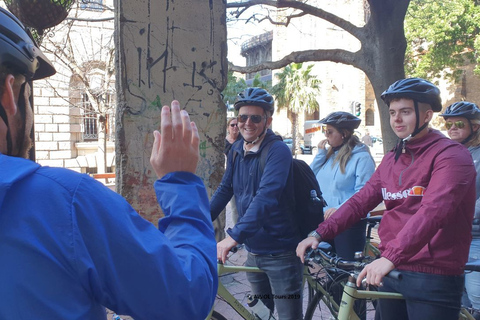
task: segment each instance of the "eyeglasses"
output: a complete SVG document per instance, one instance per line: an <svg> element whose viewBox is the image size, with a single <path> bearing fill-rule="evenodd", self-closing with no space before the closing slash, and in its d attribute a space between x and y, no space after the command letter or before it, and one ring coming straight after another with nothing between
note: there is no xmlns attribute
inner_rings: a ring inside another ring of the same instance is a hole
<svg viewBox="0 0 480 320"><path fill-rule="evenodd" d="M230 127L236 127L238 125L236 124L230 124Z"/></svg>
<svg viewBox="0 0 480 320"><path fill-rule="evenodd" d="M454 122L448 121L445 123L445 127L447 128L448 131L454 124L456 128L461 129L465 127L465 123L463 121L459 120Z"/></svg>
<svg viewBox="0 0 480 320"><path fill-rule="evenodd" d="M239 121L237 122L243 123L247 121L250 118L253 123L260 123L265 117L261 115L239 115L237 119Z"/></svg>

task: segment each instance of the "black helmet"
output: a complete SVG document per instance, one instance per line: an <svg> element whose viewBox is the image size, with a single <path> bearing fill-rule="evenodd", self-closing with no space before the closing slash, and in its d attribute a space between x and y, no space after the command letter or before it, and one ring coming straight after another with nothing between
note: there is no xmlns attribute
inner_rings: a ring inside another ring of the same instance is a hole
<svg viewBox="0 0 480 320"><path fill-rule="evenodd" d="M51 63L41 51L38 47L30 33L16 17L5 9L0 8L0 64L11 68L29 79L34 80L45 78L55 74L55 69Z"/></svg>
<svg viewBox="0 0 480 320"><path fill-rule="evenodd" d="M441 114L444 118L453 117L463 117L467 119L471 120L475 119L480 120L480 110L476 104L469 102L465 101L462 101L451 104L453 105L448 106L443 114Z"/></svg>
<svg viewBox="0 0 480 320"><path fill-rule="evenodd" d="M442 107L440 94L440 90L435 85L428 81L420 78L408 78L399 80L392 84L387 90L382 93L381 97L388 106L391 100L397 98L408 98L420 102L430 104L433 111L437 112L441 111Z"/></svg>
<svg viewBox="0 0 480 320"><path fill-rule="evenodd" d="M326 117L320 120L319 122L325 124L331 125L337 128L343 128L348 129L353 131L355 129L359 127L361 121L362 120L347 112L339 111L338 112L334 112L330 114Z"/></svg>
<svg viewBox="0 0 480 320"><path fill-rule="evenodd" d="M264 89L256 87L251 87L246 89L242 92L237 95L237 99L234 105L235 110L239 110L243 106L249 105L250 106L257 106L262 108L271 114L273 114L274 110L274 100L271 94Z"/></svg>

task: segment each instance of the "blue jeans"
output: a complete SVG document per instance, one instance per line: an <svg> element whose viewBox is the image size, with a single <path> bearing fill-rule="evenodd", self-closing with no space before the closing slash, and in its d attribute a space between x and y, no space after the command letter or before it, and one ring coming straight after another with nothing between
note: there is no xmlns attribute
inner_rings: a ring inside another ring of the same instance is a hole
<svg viewBox="0 0 480 320"><path fill-rule="evenodd" d="M348 229L337 235L334 239L334 248L337 255L342 258L346 260L354 260L355 252L363 252L365 246L366 238L366 228L367 220L361 220Z"/></svg>
<svg viewBox="0 0 480 320"><path fill-rule="evenodd" d="M390 292L400 292L405 298L405 300L388 299L379 299L377 311L380 311L381 319L390 320L404 320L408 319L412 320L421 319L450 320L458 320L464 283L464 275L454 276L447 276L413 272L401 271L403 279L399 280L384 278L383 282L383 286L379 287L379 291Z"/></svg>
<svg viewBox="0 0 480 320"><path fill-rule="evenodd" d="M473 308L480 309L480 272L475 272L467 271L465 275L465 288L468 296L468 300ZM477 260L480 260L480 238L473 238L471 244L469 254L469 262Z"/></svg>
<svg viewBox="0 0 480 320"><path fill-rule="evenodd" d="M247 272L247 280L251 283L252 294L260 296L263 303L272 311L276 307L279 320L299 320L303 319L302 312L302 293L303 265L300 260L293 251L272 255L260 255L248 253L245 265L260 268L265 273L255 273Z"/></svg>

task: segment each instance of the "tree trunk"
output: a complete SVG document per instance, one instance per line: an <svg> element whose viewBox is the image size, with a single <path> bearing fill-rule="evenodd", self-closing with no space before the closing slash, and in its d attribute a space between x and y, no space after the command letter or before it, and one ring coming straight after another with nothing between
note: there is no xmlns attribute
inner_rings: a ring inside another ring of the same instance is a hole
<svg viewBox="0 0 480 320"><path fill-rule="evenodd" d="M173 99L179 100L182 109L187 111L199 129L200 141L200 160L196 172L204 182L210 197L215 191L223 176L225 159L223 154L226 128L226 108L221 98L221 93L227 83L226 13L225 0L210 0L201 5L193 1L159 1L115 0L117 72L116 157L117 192L123 195L143 217L156 224L161 214L153 187L154 182L157 178L149 163L153 141L153 131L160 128L161 106L170 104ZM178 194L178 201L189 195Z"/></svg>
<svg viewBox="0 0 480 320"><path fill-rule="evenodd" d="M392 149L396 143L397 138L390 125L388 108L381 98L381 94L394 82L405 77L404 67L405 51L407 46L404 31L404 18L410 1L406 0L370 0L371 9L371 16L366 26L367 30L367 39L373 39L375 40L364 44L361 50L365 55L365 66L363 69L370 81L374 90L380 116L384 151L386 152Z"/></svg>

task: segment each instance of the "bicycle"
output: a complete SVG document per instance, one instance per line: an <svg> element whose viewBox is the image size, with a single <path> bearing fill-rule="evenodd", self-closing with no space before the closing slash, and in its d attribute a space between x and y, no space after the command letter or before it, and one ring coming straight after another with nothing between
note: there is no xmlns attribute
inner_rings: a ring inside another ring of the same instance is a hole
<svg viewBox="0 0 480 320"><path fill-rule="evenodd" d="M306 259L318 265L328 273L331 269L337 273L346 275L347 279L344 287L340 306L332 315L335 319L342 320L351 320L360 319L358 315L354 312L354 303L358 300L396 299L403 299L402 295L398 293L394 293L365 290L359 290L356 285L356 277L367 263L356 261L347 261L332 255L328 252L328 247L323 246L319 246L319 249L312 251L307 255ZM459 314L459 320L475 320L466 308L462 307ZM480 260L473 263L469 263L465 266L465 270L470 271L480 271ZM312 300L308 306L307 311L318 306L316 304L321 297L316 297L316 299ZM386 276L393 277L401 277L401 273L395 270ZM345 279L342 276L342 281Z"/></svg>
<svg viewBox="0 0 480 320"><path fill-rule="evenodd" d="M339 307L335 299L336 298L331 292L332 288L330 288L320 281L319 274L308 269L313 267L307 263L304 270L303 279L303 288L307 283L307 296L308 302L308 306L314 298L317 303L321 301L328 309L330 314L337 315ZM231 294L219 280L217 296L233 308L242 318L255 320L257 319L250 309L246 307ZM380 250L371 242L372 238L372 229L381 221L381 216L376 216L367 218L366 242L364 251L366 255L376 258L380 255ZM226 265L218 263L218 273L219 279L222 275L240 272L264 272L255 267L250 267L230 265ZM207 319L216 320L226 320L226 318L212 308L212 309ZM312 310L305 314L305 320L310 320L317 310ZM341 294L344 286L336 288L337 294ZM347 279L346 275L342 275L343 284ZM331 247L324 247L324 250L331 250ZM327 245L325 242L321 245Z"/></svg>

